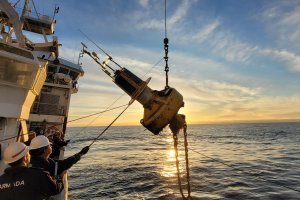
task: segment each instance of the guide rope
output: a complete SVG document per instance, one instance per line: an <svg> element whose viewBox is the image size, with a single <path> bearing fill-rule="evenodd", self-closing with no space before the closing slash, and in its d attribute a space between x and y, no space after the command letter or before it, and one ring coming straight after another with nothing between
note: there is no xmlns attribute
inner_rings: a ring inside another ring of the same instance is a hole
<svg viewBox="0 0 300 200"><path fill-rule="evenodd" d="M20 137L21 136L27 135L31 135L33 134L29 132L27 133L26 133L15 136L10 137L0 140L0 142L6 141L11 139Z"/></svg>
<svg viewBox="0 0 300 200"><path fill-rule="evenodd" d="M126 108L111 122L98 136L94 139L93 140L89 146L90 147L105 133L113 124L129 107L131 104L128 104Z"/></svg>
<svg viewBox="0 0 300 200"><path fill-rule="evenodd" d="M93 116L107 112L113 110L123 107L129 104L125 104L120 106L119 106L108 109L108 108L102 111L92 114L91 114L81 117L68 121L67 123L69 123L83 119Z"/></svg>

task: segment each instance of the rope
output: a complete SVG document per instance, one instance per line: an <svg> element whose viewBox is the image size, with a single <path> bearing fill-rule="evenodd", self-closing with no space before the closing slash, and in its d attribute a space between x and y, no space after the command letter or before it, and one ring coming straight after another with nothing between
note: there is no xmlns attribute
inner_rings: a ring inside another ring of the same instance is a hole
<svg viewBox="0 0 300 200"><path fill-rule="evenodd" d="M189 165L188 150L187 134L187 128L186 123L183 129L184 133L184 139L185 153L186 167L187 181L188 187L187 185L188 194L188 198L190 197L191 199L190 193L191 195L190 182L190 170Z"/></svg>
<svg viewBox="0 0 300 200"><path fill-rule="evenodd" d="M22 0L18 0L13 6L15 9L16 7L16 5Z"/></svg>
<svg viewBox="0 0 300 200"><path fill-rule="evenodd" d="M90 126L95 120L99 118L101 113L97 116L97 117L90 121L92 122L89 123L80 130L77 134L73 135L73 137L77 136L79 134ZM119 99L125 95L125 93L124 93L118 97L113 103L109 105L106 109L107 110L116 103Z"/></svg>
<svg viewBox="0 0 300 200"><path fill-rule="evenodd" d="M173 134L174 147L176 162L177 174L178 184L181 195L184 200L190 200L192 199L191 195L190 182L190 172L188 154L187 130L187 125L185 120L185 116L180 114L177 114L170 122L169 126ZM180 174L179 162L178 155L178 135L181 129L183 129L184 135L184 144L185 156L186 172L187 192L188 190L187 198L183 193L182 184Z"/></svg>
<svg viewBox="0 0 300 200"><path fill-rule="evenodd" d="M6 141L11 139L19 137L25 135L31 135L34 133L27 132L29 133L22 134L15 136L7 138L0 140L0 142Z"/></svg>
<svg viewBox="0 0 300 200"><path fill-rule="evenodd" d="M39 13L38 13L35 5L34 0L32 0L32 3L36 14L38 19L39 19Z"/></svg>
<svg viewBox="0 0 300 200"><path fill-rule="evenodd" d="M178 184L180 192L181 195L183 199L191 199L190 181L189 172L188 156L187 151L188 153L187 146L187 140L186 133L184 139L185 149L186 167L187 185L188 195L186 198L185 195L183 193L182 184L180 174L179 164L178 153L178 139L177 134L173 133L174 147L176 162L177 174Z"/></svg>
<svg viewBox="0 0 300 200"><path fill-rule="evenodd" d="M69 123L83 119L93 116L99 114L104 113L109 111L114 110L118 108L124 107L125 106L129 104L125 104L117 107L114 107L110 109L107 108L103 111L98 112L93 114L88 115L72 120L71 120L66 123Z"/></svg>
<svg viewBox="0 0 300 200"><path fill-rule="evenodd" d="M105 130L108 130L115 121L128 109L131 104L128 104L126 108L111 122L99 135L95 138L89 146L90 148L94 143L95 142L107 131Z"/></svg>

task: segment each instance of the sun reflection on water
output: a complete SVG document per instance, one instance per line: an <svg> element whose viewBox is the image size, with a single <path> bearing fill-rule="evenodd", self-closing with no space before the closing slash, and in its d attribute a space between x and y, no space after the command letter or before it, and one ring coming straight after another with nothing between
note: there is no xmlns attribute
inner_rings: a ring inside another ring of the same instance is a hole
<svg viewBox="0 0 300 200"><path fill-rule="evenodd" d="M176 159L175 155L175 151L173 147L173 139L170 137L167 138L164 139L171 145L165 150L165 151L163 154L165 158L163 163L162 161L162 165L161 170L160 172L161 176L170 178L173 177L177 177ZM184 160L179 151L179 161L181 164ZM181 171L182 171L182 167L180 164L179 169Z"/></svg>
<svg viewBox="0 0 300 200"><path fill-rule="evenodd" d="M165 153L166 158L164 163L161 164L163 164L161 172L160 172L163 177L175 177L177 172L175 161L176 161L175 157L175 153L174 149L167 149Z"/></svg>
<svg viewBox="0 0 300 200"><path fill-rule="evenodd" d="M166 152L167 156L167 161L174 161L175 162L176 161L175 157L175 153L174 149L171 149L167 150L167 154Z"/></svg>

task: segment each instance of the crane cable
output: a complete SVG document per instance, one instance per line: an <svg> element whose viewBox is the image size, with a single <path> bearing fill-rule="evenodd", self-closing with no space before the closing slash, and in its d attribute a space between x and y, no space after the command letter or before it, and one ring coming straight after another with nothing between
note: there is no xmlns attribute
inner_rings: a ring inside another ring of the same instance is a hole
<svg viewBox="0 0 300 200"><path fill-rule="evenodd" d="M168 0L165 0L165 36L164 41L163 39L164 44L165 56L164 55L165 63L165 70L164 70L166 74L166 84L165 88L167 89L169 88L168 81L168 74L169 70L168 61L168 50L169 44L168 46L169 41L167 37L167 27L166 23L167 19L166 18L167 18L166 13L167 13L166 6L167 8L166 1Z"/></svg>

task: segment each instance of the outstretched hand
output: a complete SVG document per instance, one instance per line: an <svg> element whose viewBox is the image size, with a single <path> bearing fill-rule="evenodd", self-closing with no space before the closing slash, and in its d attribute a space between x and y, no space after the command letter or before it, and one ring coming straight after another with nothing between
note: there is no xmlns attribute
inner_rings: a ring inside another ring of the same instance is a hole
<svg viewBox="0 0 300 200"><path fill-rule="evenodd" d="M89 150L89 146L87 146L83 148L79 153L79 154L83 155L87 153Z"/></svg>

